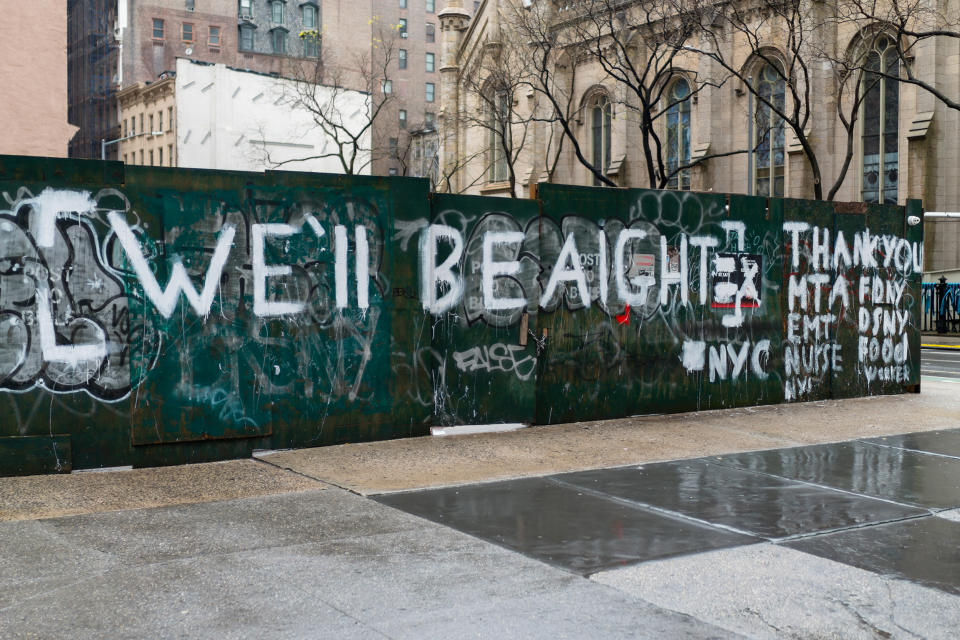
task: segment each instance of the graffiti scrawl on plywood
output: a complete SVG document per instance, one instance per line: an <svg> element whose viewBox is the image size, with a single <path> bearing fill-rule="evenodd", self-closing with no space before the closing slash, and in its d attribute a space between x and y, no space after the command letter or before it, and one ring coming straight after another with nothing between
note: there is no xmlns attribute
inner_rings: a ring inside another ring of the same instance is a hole
<svg viewBox="0 0 960 640"><path fill-rule="evenodd" d="M69 433L84 464L157 463L237 455L249 450L422 434L433 424L512 422L545 423L903 391L919 383L917 341L922 230L907 227L903 207L875 207L859 216L796 201L704 194L541 186L539 202L429 195L420 181L277 174L263 175L130 169L123 184L0 182L0 401L8 402L15 419L0 436Z"/></svg>

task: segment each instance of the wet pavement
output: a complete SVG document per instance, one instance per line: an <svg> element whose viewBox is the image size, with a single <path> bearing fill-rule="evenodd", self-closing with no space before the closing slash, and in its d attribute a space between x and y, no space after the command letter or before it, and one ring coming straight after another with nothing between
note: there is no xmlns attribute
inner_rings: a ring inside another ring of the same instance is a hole
<svg viewBox="0 0 960 640"><path fill-rule="evenodd" d="M926 517L816 537L787 543L788 547L892 577L905 579L960 596L960 523L937 517Z"/></svg>
<svg viewBox="0 0 960 640"><path fill-rule="evenodd" d="M960 627L960 446L960 382L924 377L924 394L796 404L532 429L508 434L418 439L275 453L257 461L0 480L0 637L133 637L446 638L450 637L559 638L955 638Z"/></svg>
<svg viewBox="0 0 960 640"><path fill-rule="evenodd" d="M764 543L783 546L885 576L960 595L960 525L951 509L960 508L960 431L956 429L591 471L455 487L376 495L375 500L584 576L649 561Z"/></svg>

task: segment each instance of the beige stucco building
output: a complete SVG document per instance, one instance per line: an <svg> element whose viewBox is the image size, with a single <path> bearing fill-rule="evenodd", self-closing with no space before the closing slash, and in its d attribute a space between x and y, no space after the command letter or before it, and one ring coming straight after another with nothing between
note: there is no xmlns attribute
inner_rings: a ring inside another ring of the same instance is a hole
<svg viewBox="0 0 960 640"><path fill-rule="evenodd" d="M816 158L823 198L834 190L834 200L903 202L910 198L921 198L927 211L960 211L960 112L913 84L893 79L907 76L894 56L897 36L864 19L844 21L836 18L838 4L813 0L803 3L801 20L811 27L803 50L790 51L790 31L776 15L757 4L743 29L732 28L717 17L709 34L693 29L660 77L646 91L656 99L644 106L639 93L604 69L594 50L583 44L583 8L604 2L539 0L484 0L472 20L460 0L450 0L440 14L443 44L440 126L443 147L440 173L449 181L440 187L456 192L509 195L512 181L515 195L523 198L538 181L589 185L600 181L586 164L591 164L616 186L661 187L801 198L815 198L815 176L810 158ZM912 76L960 102L960 38L930 37L918 43L904 42ZM960 267L960 222L926 222L926 269ZM554 45L546 70L559 106L568 110L564 122L558 122L554 105L533 75L540 71L520 43L533 41L522 22L538 15ZM633 24L623 48L636 60L649 61L654 47L638 33L656 33L657 27L629 14L644 3L618 2L620 26ZM764 96L787 111L792 108L790 90L768 65L792 70L807 112L801 137L764 105ZM863 76L849 76L845 85L838 84L838 64L851 57L881 65L873 91L863 91ZM645 154L643 122L645 114L660 145L659 156ZM958 0L932 1L944 16L960 16ZM651 185L649 166L665 171L687 166L669 179ZM506 95L495 102L484 97L496 77ZM496 105L506 105L509 124L492 126ZM666 2L663 19L675 31L683 27ZM850 121L850 161L844 172L849 133L838 113ZM507 150L494 134L497 127L507 127ZM796 61L805 61L808 67L798 72Z"/></svg>
<svg viewBox="0 0 960 640"><path fill-rule="evenodd" d="M7 3L0 26L0 83L5 89L4 97L0 102L0 122L4 123L3 134L0 138L0 154L66 157L69 141L77 129L67 123L67 19L66 0L35 0L29 3L23 2Z"/></svg>
<svg viewBox="0 0 960 640"><path fill-rule="evenodd" d="M171 73L157 81L149 84L142 82L130 85L118 93L121 140L118 144L118 159L127 164L151 166L177 166L176 109L175 75Z"/></svg>

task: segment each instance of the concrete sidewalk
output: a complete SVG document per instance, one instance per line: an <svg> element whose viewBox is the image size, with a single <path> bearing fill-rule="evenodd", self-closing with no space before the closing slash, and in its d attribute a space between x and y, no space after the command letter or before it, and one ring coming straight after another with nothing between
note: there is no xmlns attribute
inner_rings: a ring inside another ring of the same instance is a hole
<svg viewBox="0 0 960 640"><path fill-rule="evenodd" d="M476 483L618 466L951 428L960 427L960 397L956 383L924 380L922 394L786 405L531 428L504 434L414 439L262 454L259 459L155 469L0 479L0 561L0 637L291 637L485 638L678 637L950 637L960 622L960 597L764 541L601 572L587 578L363 497L375 493L385 502L405 490ZM601 537L618 535L618 525L595 532ZM536 536L525 524L510 535ZM543 513L545 525L564 515ZM535 509L525 517L534 523L540 517ZM703 529L705 525L692 520L683 526ZM490 520L482 510L472 516Z"/></svg>
<svg viewBox="0 0 960 640"><path fill-rule="evenodd" d="M0 478L0 521L41 518L224 500L316 489L332 485L363 495L558 473L562 472L846 440L892 434L951 428L960 425L960 388L955 382L924 380L920 394L823 401L527 428L516 432L446 437L428 437L262 453L258 459L101 473Z"/></svg>

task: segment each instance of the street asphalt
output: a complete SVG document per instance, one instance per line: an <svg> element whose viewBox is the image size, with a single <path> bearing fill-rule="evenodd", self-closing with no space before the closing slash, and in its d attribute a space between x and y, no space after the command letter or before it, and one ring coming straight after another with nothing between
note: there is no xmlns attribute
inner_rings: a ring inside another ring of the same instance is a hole
<svg viewBox="0 0 960 640"><path fill-rule="evenodd" d="M921 377L941 378L953 380L960 380L960 347L955 348L951 345L938 348L924 348L921 352Z"/></svg>
<svg viewBox="0 0 960 640"><path fill-rule="evenodd" d="M960 349L922 352L922 394L796 404L526 429L513 433L409 440L260 454L259 459L169 468L0 479L0 638L733 638L956 638L960 619Z"/></svg>

